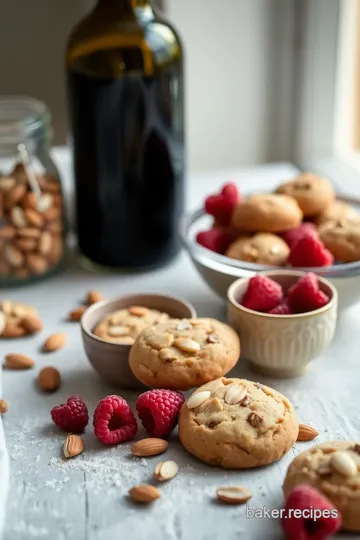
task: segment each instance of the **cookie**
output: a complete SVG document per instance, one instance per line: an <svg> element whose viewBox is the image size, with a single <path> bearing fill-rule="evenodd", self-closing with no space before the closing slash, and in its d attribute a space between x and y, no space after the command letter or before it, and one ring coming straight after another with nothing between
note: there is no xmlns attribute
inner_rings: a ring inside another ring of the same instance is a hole
<svg viewBox="0 0 360 540"><path fill-rule="evenodd" d="M359 213L350 205L341 201L335 200L320 213L314 220L316 225L320 226L328 222L335 221L351 219L360 217Z"/></svg>
<svg viewBox="0 0 360 540"><path fill-rule="evenodd" d="M270 233L257 233L253 237L247 236L239 237L236 241L232 243L226 252L225 255L231 258L254 263L269 265L284 266L290 253L290 250L287 244L282 238Z"/></svg>
<svg viewBox="0 0 360 540"><path fill-rule="evenodd" d="M96 326L93 332L96 336L107 341L123 344L132 345L137 337L146 327L163 322L169 319L169 315L158 311L141 306L130 306L129 308L116 311L109 314Z"/></svg>
<svg viewBox="0 0 360 540"><path fill-rule="evenodd" d="M301 211L297 203L293 198L286 195L272 194L257 194L249 197L243 202L237 205L232 216L232 226L240 231L251 232L266 232L273 233L285 231L297 226L301 223L303 216Z"/></svg>
<svg viewBox="0 0 360 540"><path fill-rule="evenodd" d="M354 262L360 259L360 217L356 217L351 219L327 222L319 228L319 234L322 241L326 247L332 254L336 261L347 263Z"/></svg>
<svg viewBox="0 0 360 540"><path fill-rule="evenodd" d="M335 441L316 445L298 455L289 466L283 488L286 498L295 486L301 484L307 484L322 492L337 508L342 516L342 528L349 531L360 531L360 516L359 512L360 504L360 444L352 441Z"/></svg>
<svg viewBox="0 0 360 540"><path fill-rule="evenodd" d="M179 418L179 437L186 450L201 460L212 465L237 469L250 468L269 464L279 459L292 447L298 436L298 425L294 409L286 397L271 388L243 379L235 379L219 378L199 388L182 406Z"/></svg>
<svg viewBox="0 0 360 540"><path fill-rule="evenodd" d="M235 331L228 326L214 319L200 318L201 319L181 320L173 319L159 325L145 329L139 336L131 349L129 357L130 368L135 376L144 384L154 388L185 389L195 387L217 378L229 372L237 362L240 354L240 341Z"/></svg>
<svg viewBox="0 0 360 540"><path fill-rule="evenodd" d="M303 173L291 181L282 184L276 189L276 193L287 195L293 197L297 202L305 216L315 216L320 213L331 204L335 197L334 191L329 181L326 179L314 173Z"/></svg>

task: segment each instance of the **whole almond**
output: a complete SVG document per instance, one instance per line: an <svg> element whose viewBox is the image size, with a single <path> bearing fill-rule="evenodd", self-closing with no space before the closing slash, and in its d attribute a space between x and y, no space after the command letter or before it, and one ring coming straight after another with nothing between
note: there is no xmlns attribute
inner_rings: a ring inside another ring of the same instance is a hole
<svg viewBox="0 0 360 540"><path fill-rule="evenodd" d="M2 337L7 338L18 338L23 336L27 333L25 330L19 323L6 321L5 327L2 334Z"/></svg>
<svg viewBox="0 0 360 540"><path fill-rule="evenodd" d="M139 441L133 444L131 451L134 456L141 457L147 457L157 455L162 453L166 451L169 445L167 441L157 438L147 438Z"/></svg>
<svg viewBox="0 0 360 540"><path fill-rule="evenodd" d="M24 257L21 251L14 246L9 244L10 245L5 246L4 252L5 260L12 266L16 268L20 267L23 265L24 261Z"/></svg>
<svg viewBox="0 0 360 540"><path fill-rule="evenodd" d="M172 461L164 461L166 462L162 462L158 463L156 467L155 466L154 477L159 481L166 481L171 479L175 477L178 472L179 468L176 462Z"/></svg>
<svg viewBox="0 0 360 540"><path fill-rule="evenodd" d="M44 273L47 269L48 267L48 263L46 259L42 256L34 253L30 253L26 254L26 261L30 269L31 269L34 274L40 274Z"/></svg>
<svg viewBox="0 0 360 540"><path fill-rule="evenodd" d="M310 441L317 437L319 435L318 431L314 428L305 424L299 424L299 429L297 441Z"/></svg>
<svg viewBox="0 0 360 540"><path fill-rule="evenodd" d="M142 503L150 503L161 497L160 491L156 487L149 485L144 484L142 485L135 486L129 490L129 494L132 499L137 502Z"/></svg>
<svg viewBox="0 0 360 540"><path fill-rule="evenodd" d="M38 316L34 315L27 315L22 319L21 324L24 329L29 333L34 334L32 333L37 333L41 331L43 327L42 321L41 320Z"/></svg>
<svg viewBox="0 0 360 540"><path fill-rule="evenodd" d="M10 353L5 356L4 367L8 368L6 369L21 370L28 369L33 367L35 363L33 359L23 354L19 353Z"/></svg>
<svg viewBox="0 0 360 540"><path fill-rule="evenodd" d="M355 462L350 455L343 451L337 451L330 455L330 464L331 468L339 474L346 477L354 476L357 472L357 466Z"/></svg>
<svg viewBox="0 0 360 540"><path fill-rule="evenodd" d="M228 504L243 504L249 500L252 496L251 492L246 488L242 486L225 486L217 489L216 493L219 500L220 500Z"/></svg>
<svg viewBox="0 0 360 540"><path fill-rule="evenodd" d="M44 231L41 235L39 241L39 252L43 255L45 255L49 253L51 249L52 245L52 236L50 232L48 231Z"/></svg>
<svg viewBox="0 0 360 540"><path fill-rule="evenodd" d="M36 203L37 199L35 194L33 192L29 192L25 194L22 200L22 205L25 210L30 209L36 209Z"/></svg>
<svg viewBox="0 0 360 540"><path fill-rule="evenodd" d="M38 376L38 383L41 389L48 392L54 392L60 387L61 383L61 379L59 371L54 367L48 366L41 369Z"/></svg>
<svg viewBox="0 0 360 540"><path fill-rule="evenodd" d="M22 184L18 184L13 188L7 191L6 190L5 205L5 209L9 209L16 205L22 198L25 195L26 191L26 186Z"/></svg>
<svg viewBox="0 0 360 540"><path fill-rule="evenodd" d="M16 233L16 229L14 227L10 226L6 226L4 227L0 227L0 238L3 239L10 239L14 237Z"/></svg>
<svg viewBox="0 0 360 540"><path fill-rule="evenodd" d="M187 401L187 408L189 409L193 409L198 407L203 403L210 397L211 393L210 391L202 391L200 392L195 392Z"/></svg>
<svg viewBox="0 0 360 540"><path fill-rule="evenodd" d="M18 206L16 206L11 209L10 214L10 218L12 223L15 227L19 227L19 228L28 226L27 225L27 221L24 212L22 208Z"/></svg>
<svg viewBox="0 0 360 540"><path fill-rule="evenodd" d="M66 342L66 334L62 332L58 332L49 336L44 343L43 347L43 351L46 352L51 352L55 351L64 347Z"/></svg>
<svg viewBox="0 0 360 540"><path fill-rule="evenodd" d="M68 319L71 321L76 322L80 321L80 320L82 316L85 312L87 308L83 306L78 307L69 312Z"/></svg>
<svg viewBox="0 0 360 540"><path fill-rule="evenodd" d="M8 405L6 401L2 399L0 401L0 414L6 414L8 410Z"/></svg>
<svg viewBox="0 0 360 540"><path fill-rule="evenodd" d="M31 238L39 238L41 233L40 229L32 227L26 227L24 228L19 228L17 232L20 237Z"/></svg>
<svg viewBox="0 0 360 540"><path fill-rule="evenodd" d="M21 251L26 252L30 252L35 250L37 246L37 240L33 238L19 237L21 238L16 239L16 247L18 247Z"/></svg>
<svg viewBox="0 0 360 540"><path fill-rule="evenodd" d="M41 228L44 222L43 216L37 211L33 208L26 208L24 212L26 218L29 225Z"/></svg>
<svg viewBox="0 0 360 540"><path fill-rule="evenodd" d="M63 446L63 453L66 459L67 458L71 458L76 456L82 453L84 449L84 442L81 436L73 434L68 434Z"/></svg>
<svg viewBox="0 0 360 540"><path fill-rule="evenodd" d="M229 385L226 391L224 398L225 402L230 405L234 405L242 401L242 399L246 396L247 392L247 389L245 385L237 383L234 383Z"/></svg>
<svg viewBox="0 0 360 540"><path fill-rule="evenodd" d="M103 295L98 291L94 290L89 292L88 293L86 297L86 303L87 305L91 305L100 301L103 300Z"/></svg>

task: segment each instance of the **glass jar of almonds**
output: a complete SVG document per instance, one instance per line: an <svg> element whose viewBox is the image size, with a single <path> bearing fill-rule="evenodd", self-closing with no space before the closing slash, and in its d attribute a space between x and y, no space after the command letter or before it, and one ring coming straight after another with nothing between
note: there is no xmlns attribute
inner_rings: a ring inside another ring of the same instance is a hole
<svg viewBox="0 0 360 540"><path fill-rule="evenodd" d="M52 274L63 267L65 238L63 196L58 172L50 154L52 134L51 117L45 104L32 98L11 96L0 98L0 286L13 286L25 282L31 282Z"/></svg>

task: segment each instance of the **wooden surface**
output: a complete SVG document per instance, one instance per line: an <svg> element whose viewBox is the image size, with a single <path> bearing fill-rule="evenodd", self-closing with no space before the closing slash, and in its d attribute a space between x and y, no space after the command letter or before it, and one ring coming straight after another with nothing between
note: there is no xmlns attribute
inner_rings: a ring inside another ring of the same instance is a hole
<svg viewBox="0 0 360 540"><path fill-rule="evenodd" d="M135 507L126 496L128 489L135 484L151 481L155 464L163 458L133 459L129 451L129 443L108 449L97 441L89 424L85 436L86 451L74 460L63 461L61 449L65 437L50 421L50 408L74 394L80 394L86 401L91 416L100 398L112 393L119 393L133 404L137 394L120 391L103 383L92 370L83 351L79 326L64 320L68 311L80 303L86 291L96 288L109 298L123 293L146 291L172 293L183 297L194 304L199 315L225 319L225 306L199 278L186 255L182 253L179 258L166 268L143 275L94 275L83 270L72 260L66 272L56 278L28 288L6 291L5 297L33 304L37 307L45 324L44 333L31 339L1 342L1 353L25 352L36 359L36 368L27 372L3 372L3 396L9 403L9 413L3 418L11 466L11 482L4 533L4 540L30 540L34 538L57 540L73 539L80 540L141 540L145 538L160 540L217 540L222 538L252 540L279 540L281 534L278 521L246 519L246 507L229 507L216 503L214 496L216 488L223 484L243 484L252 491L253 497L249 502L250 508L279 508L283 503L281 487L288 464L297 453L312 443L299 443L279 462L265 468L240 472L211 468L184 452L174 433L166 457L179 463L180 471L176 478L161 487L162 498L150 507ZM232 374L270 384L288 396L294 404L300 421L313 425L320 431L319 442L329 439L356 439L359 435L358 392L360 335L358 330L359 308L353 308L342 316L334 342L323 357L315 361L310 371L302 377L290 380L265 379L250 370L241 360ZM229 173L200 176L191 180L189 187L191 206L196 207L205 193L232 177L244 189L271 189L280 181L292 176L294 170L291 166L279 165ZM45 365L54 365L61 371L62 385L58 392L50 396L42 394L35 385L38 370ZM40 347L47 334L59 330L67 332L68 342L64 349L49 355L40 354ZM62 170L67 173L67 160L61 159ZM140 428L138 439L145 434Z"/></svg>

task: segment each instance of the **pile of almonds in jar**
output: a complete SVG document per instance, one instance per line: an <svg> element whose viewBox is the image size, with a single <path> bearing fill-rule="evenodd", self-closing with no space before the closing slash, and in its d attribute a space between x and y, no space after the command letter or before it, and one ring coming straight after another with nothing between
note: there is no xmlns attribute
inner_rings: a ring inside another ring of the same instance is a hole
<svg viewBox="0 0 360 540"><path fill-rule="evenodd" d="M23 166L18 164L9 176L0 176L0 278L16 278L23 279L33 276L47 273L61 261L64 248L62 211L63 204L60 181L46 174L36 176L41 191L40 195L32 191Z"/></svg>

